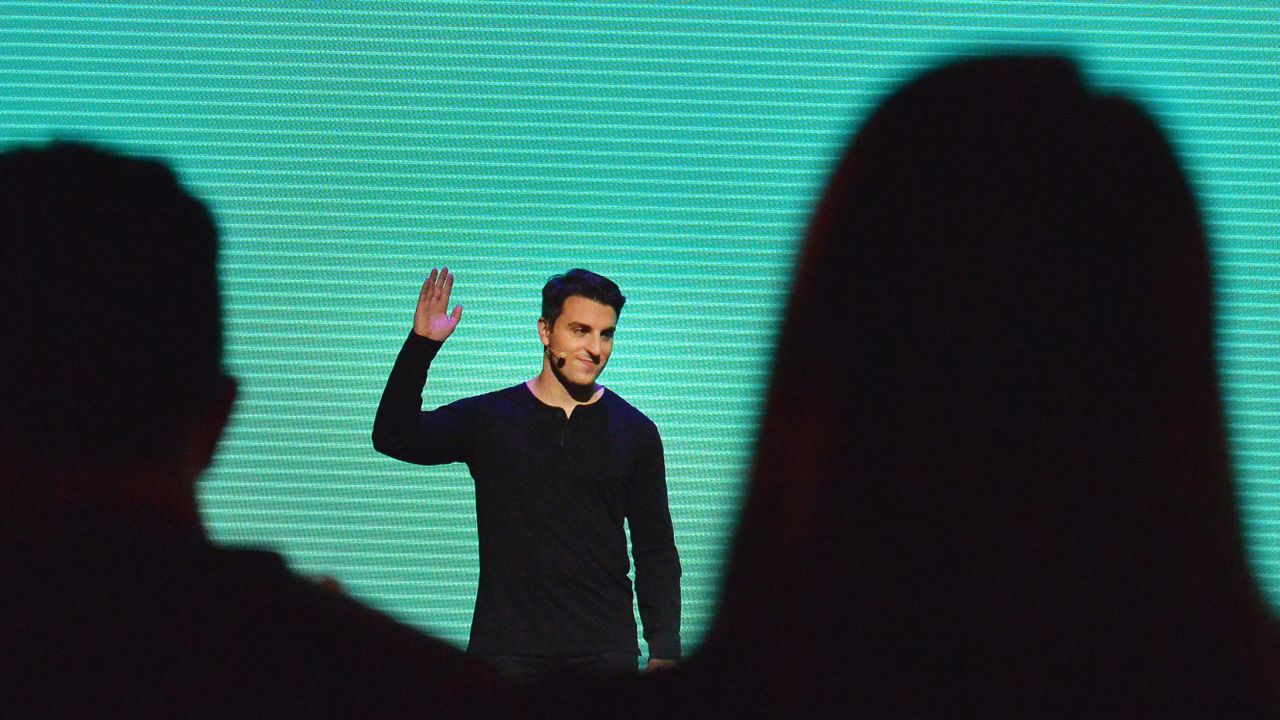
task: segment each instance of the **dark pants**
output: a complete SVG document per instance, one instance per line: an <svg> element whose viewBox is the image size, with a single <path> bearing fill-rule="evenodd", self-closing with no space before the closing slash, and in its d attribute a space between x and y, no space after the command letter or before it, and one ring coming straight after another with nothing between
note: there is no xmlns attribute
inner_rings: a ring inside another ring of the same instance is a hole
<svg viewBox="0 0 1280 720"><path fill-rule="evenodd" d="M559 676L575 674L598 678L619 677L636 674L638 670L638 658L635 652L613 652L586 656L552 657L497 655L481 656L494 666L507 679L519 684L532 684L548 676L554 675Z"/></svg>

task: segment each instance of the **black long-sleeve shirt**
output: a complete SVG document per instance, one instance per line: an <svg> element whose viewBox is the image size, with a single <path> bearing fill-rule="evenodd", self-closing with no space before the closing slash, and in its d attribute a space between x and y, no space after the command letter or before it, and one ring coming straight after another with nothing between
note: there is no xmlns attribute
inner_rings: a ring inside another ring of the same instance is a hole
<svg viewBox="0 0 1280 720"><path fill-rule="evenodd" d="M635 567L635 594L651 658L679 658L680 568L668 506L662 445L655 425L641 412L607 389L596 402L576 407L571 415L539 401L524 384L461 400L424 413L421 397L429 366L442 344L410 333L391 372L373 424L373 442L377 451L406 462L426 465L466 462L476 487L480 577L468 651L484 655L575 656L622 651L638 651L624 522L629 526Z"/></svg>

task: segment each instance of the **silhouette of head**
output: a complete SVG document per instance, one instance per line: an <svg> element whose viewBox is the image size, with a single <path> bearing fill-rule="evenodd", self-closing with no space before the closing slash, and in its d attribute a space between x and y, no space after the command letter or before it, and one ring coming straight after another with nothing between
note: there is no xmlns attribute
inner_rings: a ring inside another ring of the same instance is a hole
<svg viewBox="0 0 1280 720"><path fill-rule="evenodd" d="M736 637L764 657L809 656L799 668L832 667L885 696L931 688L936 700L1004 693L1029 698L1065 687L1124 688L1136 666L1178 677L1225 651L1241 617L1258 609L1241 550L1214 373L1208 260L1198 209L1169 146L1151 119L1132 102L1086 89L1072 62L1052 57L1000 57L960 62L926 74L889 97L864 125L837 169L809 229L778 351L749 497L711 646ZM786 689L821 684L823 676L797 670Z"/></svg>
<svg viewBox="0 0 1280 720"><path fill-rule="evenodd" d="M222 383L222 333L216 264L217 232L208 210L181 187L170 170L158 161L129 158L82 144L59 142L42 147L19 148L0 154L0 337L0 447L6 464L31 469L74 472L156 458L177 451L194 417L203 412Z"/></svg>

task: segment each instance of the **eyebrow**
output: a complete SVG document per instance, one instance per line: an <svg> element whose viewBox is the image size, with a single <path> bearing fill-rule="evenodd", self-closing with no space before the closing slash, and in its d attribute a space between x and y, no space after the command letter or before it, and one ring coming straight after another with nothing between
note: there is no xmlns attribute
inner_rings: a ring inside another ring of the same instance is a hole
<svg viewBox="0 0 1280 720"><path fill-rule="evenodd" d="M582 328L580 329L591 330L594 328L588 324L576 321L570 321L569 324L570 328L575 329ZM616 330L616 325L605 328L600 332L603 334L614 334Z"/></svg>

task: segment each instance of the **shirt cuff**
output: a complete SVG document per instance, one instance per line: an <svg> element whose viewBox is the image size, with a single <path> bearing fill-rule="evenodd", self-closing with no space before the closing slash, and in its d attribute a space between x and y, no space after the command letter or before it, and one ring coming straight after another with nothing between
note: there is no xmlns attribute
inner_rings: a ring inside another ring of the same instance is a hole
<svg viewBox="0 0 1280 720"><path fill-rule="evenodd" d="M411 331L402 348L402 353L409 355L416 361L429 363L437 354L443 345L443 342L421 336Z"/></svg>

